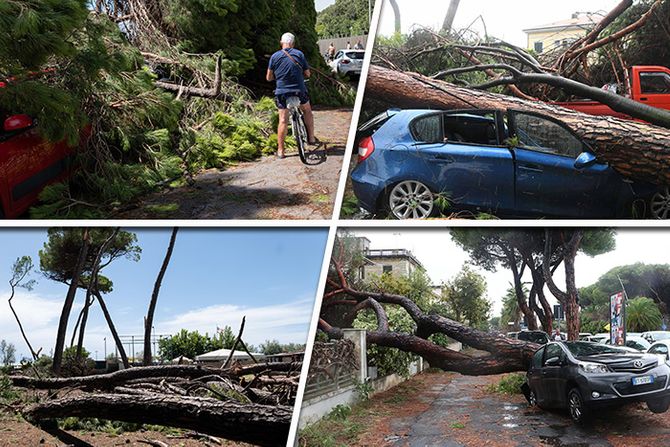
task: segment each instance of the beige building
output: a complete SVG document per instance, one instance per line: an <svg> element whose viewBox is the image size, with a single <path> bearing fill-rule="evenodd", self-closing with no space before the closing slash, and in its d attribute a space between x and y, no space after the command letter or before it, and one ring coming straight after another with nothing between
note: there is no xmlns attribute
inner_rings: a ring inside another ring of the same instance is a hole
<svg viewBox="0 0 670 447"><path fill-rule="evenodd" d="M599 13L574 13L570 19L555 22L546 24L523 30L527 35L527 48L539 54L566 47L577 39L587 34L588 31L604 17Z"/></svg>
<svg viewBox="0 0 670 447"><path fill-rule="evenodd" d="M371 249L369 240L364 237L358 237L355 242L362 251L365 258L365 264L359 269L359 275L362 280L371 275L380 276L385 273L398 277L407 276L419 268L425 270L421 263L415 258L411 251L404 249Z"/></svg>

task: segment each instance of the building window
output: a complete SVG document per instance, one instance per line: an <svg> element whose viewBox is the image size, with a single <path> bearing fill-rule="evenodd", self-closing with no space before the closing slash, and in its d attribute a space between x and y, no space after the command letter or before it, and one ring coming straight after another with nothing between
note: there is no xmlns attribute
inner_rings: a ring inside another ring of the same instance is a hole
<svg viewBox="0 0 670 447"><path fill-rule="evenodd" d="M539 54L540 53L542 53L543 49L543 42L539 41L541 42L535 42L534 45L534 51Z"/></svg>
<svg viewBox="0 0 670 447"><path fill-rule="evenodd" d="M392 273L393 266L391 265L384 265L382 268L382 272L385 273Z"/></svg>

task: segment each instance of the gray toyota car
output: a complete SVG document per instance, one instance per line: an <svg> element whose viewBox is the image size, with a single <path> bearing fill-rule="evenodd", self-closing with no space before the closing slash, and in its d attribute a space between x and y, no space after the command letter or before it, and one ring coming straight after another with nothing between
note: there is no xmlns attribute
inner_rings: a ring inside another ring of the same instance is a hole
<svg viewBox="0 0 670 447"><path fill-rule="evenodd" d="M594 409L603 407L618 406L631 402L644 401L651 412L658 413L666 412L670 406L670 366L654 355L630 352L617 347L597 343L577 341L549 342L534 353L527 375L527 380L522 389L531 406L537 405L543 408L567 408L573 420L580 423L586 421Z"/></svg>

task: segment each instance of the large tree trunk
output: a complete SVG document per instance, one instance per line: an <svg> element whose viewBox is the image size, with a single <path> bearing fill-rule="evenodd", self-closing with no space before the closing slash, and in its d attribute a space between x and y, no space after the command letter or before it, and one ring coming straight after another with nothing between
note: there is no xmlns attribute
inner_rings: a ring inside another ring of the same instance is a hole
<svg viewBox="0 0 670 447"><path fill-rule="evenodd" d="M292 408L288 406L272 406L256 404L243 404L232 400L224 401L208 398L181 396L171 396L160 394L85 394L66 397L35 405L22 412L23 416L31 422L64 417L89 417L145 424L154 424L189 429L215 436L220 436L232 440L267 446L284 446L288 436L292 414Z"/></svg>
<svg viewBox="0 0 670 447"><path fill-rule="evenodd" d="M151 342L152 327L155 310L162 282L171 258L178 230L176 226L172 232L168 248L154 286L145 323L144 342L143 364L146 366L150 365L152 361Z"/></svg>
<svg viewBox="0 0 670 447"><path fill-rule="evenodd" d="M124 348L104 300L99 292L96 288L93 292L97 299L101 307L103 314L114 339L118 352L121 358L123 364L126 369L130 367L130 364Z"/></svg>
<svg viewBox="0 0 670 447"><path fill-rule="evenodd" d="M442 31L447 33L451 31L454 19L459 6L460 0L450 0L449 8L445 17L442 27Z"/></svg>
<svg viewBox="0 0 670 447"><path fill-rule="evenodd" d="M571 128L590 145L601 160L609 163L624 176L658 183L664 185L670 184L670 130L644 123L629 121L607 116L597 116L589 115L546 103L530 101L509 96L465 88L414 73L396 71L373 65L370 68L366 88L367 97L379 100L395 107L411 108L464 109L476 108L505 110L512 109L541 113L560 119Z"/></svg>
<svg viewBox="0 0 670 447"><path fill-rule="evenodd" d="M395 33L400 34L401 32L401 16L399 7L396 0L389 0L391 6L393 10L395 22L394 20L394 27Z"/></svg>
<svg viewBox="0 0 670 447"><path fill-rule="evenodd" d="M55 375L59 375L61 370L65 340L68 322L71 311L79 284L79 278L85 263L90 243L89 230L85 228L82 235L82 245L80 251L78 260L74 271L71 280L60 317L57 333L56 344L54 352L52 369Z"/></svg>

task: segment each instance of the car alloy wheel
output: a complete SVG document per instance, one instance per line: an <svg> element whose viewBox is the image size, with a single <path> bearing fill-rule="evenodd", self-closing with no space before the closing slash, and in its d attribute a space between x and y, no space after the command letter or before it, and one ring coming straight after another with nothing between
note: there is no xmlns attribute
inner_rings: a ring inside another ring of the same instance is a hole
<svg viewBox="0 0 670 447"><path fill-rule="evenodd" d="M656 219L668 219L670 216L670 187L666 187L661 190L655 193L650 200L650 206L651 216Z"/></svg>
<svg viewBox="0 0 670 447"><path fill-rule="evenodd" d="M424 219L431 215L434 206L433 195L429 188L421 182L409 180L399 183L394 186L389 195L389 208L394 217L398 219Z"/></svg>
<svg viewBox="0 0 670 447"><path fill-rule="evenodd" d="M529 402L531 407L533 407L537 406L537 397L535 392L531 388L529 395Z"/></svg>
<svg viewBox="0 0 670 447"><path fill-rule="evenodd" d="M570 391L568 398L568 403L570 415L573 420L577 422L582 422L585 416L583 404L581 396L579 392L575 389Z"/></svg>

